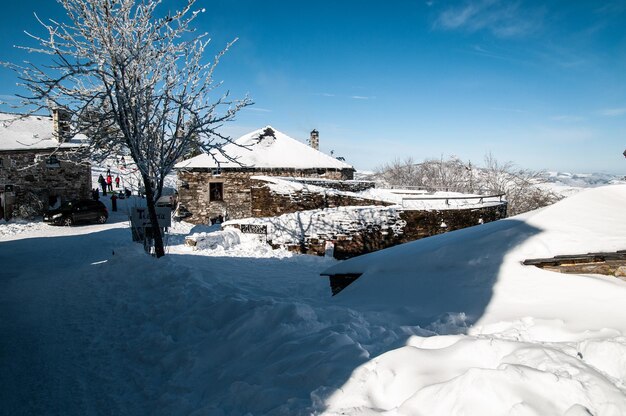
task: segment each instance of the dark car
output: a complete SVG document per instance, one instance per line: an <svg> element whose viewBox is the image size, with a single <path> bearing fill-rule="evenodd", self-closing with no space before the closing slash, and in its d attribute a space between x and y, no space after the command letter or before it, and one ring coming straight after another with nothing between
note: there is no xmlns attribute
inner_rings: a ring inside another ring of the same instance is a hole
<svg viewBox="0 0 626 416"><path fill-rule="evenodd" d="M89 222L97 222L102 224L106 222L108 218L108 212L105 206L102 202L93 200L71 200L62 204L59 208L47 211L44 215L43 220L52 224L70 226L76 223Z"/></svg>

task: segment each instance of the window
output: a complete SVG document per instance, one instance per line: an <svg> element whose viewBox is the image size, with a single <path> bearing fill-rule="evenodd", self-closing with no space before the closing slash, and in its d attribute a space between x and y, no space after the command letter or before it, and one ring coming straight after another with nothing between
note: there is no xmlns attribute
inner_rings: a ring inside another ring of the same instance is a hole
<svg viewBox="0 0 626 416"><path fill-rule="evenodd" d="M209 201L223 201L223 183L219 182L213 182L209 184Z"/></svg>

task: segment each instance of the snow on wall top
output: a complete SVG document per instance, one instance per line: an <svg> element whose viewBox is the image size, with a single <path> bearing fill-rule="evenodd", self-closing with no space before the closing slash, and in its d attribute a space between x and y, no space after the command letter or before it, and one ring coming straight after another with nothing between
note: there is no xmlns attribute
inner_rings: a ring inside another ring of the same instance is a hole
<svg viewBox="0 0 626 416"><path fill-rule="evenodd" d="M52 117L35 115L21 116L16 114L0 113L0 151L13 150L33 150L77 147L84 143L85 136L81 135L77 135L72 139L60 145L53 135L53 126Z"/></svg>
<svg viewBox="0 0 626 416"><path fill-rule="evenodd" d="M354 169L351 165L338 160L315 149L274 129L270 125L245 135L223 147L224 152L237 162L230 161L217 151L207 154L202 154L174 165L176 169L189 168L284 168L307 169L313 168ZM273 135L263 135L269 129L273 130Z"/></svg>
<svg viewBox="0 0 626 416"><path fill-rule="evenodd" d="M483 197L479 195L450 192L438 192L427 194L423 191L419 191L391 189L381 189L375 188L360 192L342 191L306 183L297 179L272 176L251 176L252 179L265 181L274 193L286 195L296 192L304 192L317 193L325 195L341 195L391 203L400 206L405 210L447 210L472 209L495 206L504 203L497 197ZM411 200L410 196L418 196L419 200Z"/></svg>
<svg viewBox="0 0 626 416"><path fill-rule="evenodd" d="M294 192L298 192L305 191L313 193L328 194L340 194L352 196L358 196L357 194L349 192L343 192L330 188L326 188L315 185L303 183L304 182L289 180L292 178L286 178L267 176L253 176L250 178L266 182L271 190L279 194L290 194Z"/></svg>

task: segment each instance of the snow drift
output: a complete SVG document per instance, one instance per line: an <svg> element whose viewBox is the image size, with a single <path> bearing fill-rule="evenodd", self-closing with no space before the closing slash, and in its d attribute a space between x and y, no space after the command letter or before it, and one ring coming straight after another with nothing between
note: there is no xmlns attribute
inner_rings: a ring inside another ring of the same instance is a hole
<svg viewBox="0 0 626 416"><path fill-rule="evenodd" d="M211 230L178 223L169 233L169 255L157 261L143 254L141 246L131 242L124 212L113 213L108 224L77 227L52 227L39 223L0 223L0 331L2 338L0 361L0 407L6 414L245 415L582 415L609 416L626 414L626 282L603 276L563 275L521 265L522 259L592 251L613 251L624 248L626 186L614 186L585 191L539 212L429 238L340 263L334 260L275 251L253 239L216 234L205 248L195 251L183 244L186 235L207 232ZM327 280L319 276L324 270L361 272L363 277L333 298Z"/></svg>
<svg viewBox="0 0 626 416"><path fill-rule="evenodd" d="M411 336L404 347L385 353L356 370L345 385L327 400L328 414L459 415L496 415L509 414L538 415L567 414L620 415L626 412L625 384L626 319L623 307L626 296L626 283L612 277L563 275L520 264L525 258L625 249L626 222L621 209L626 203L626 186L614 186L583 192L542 210L488 224L417 241L343 262L324 272L330 274L363 273L361 277L337 296L337 303L361 311L393 311L398 323L418 325L445 336Z"/></svg>

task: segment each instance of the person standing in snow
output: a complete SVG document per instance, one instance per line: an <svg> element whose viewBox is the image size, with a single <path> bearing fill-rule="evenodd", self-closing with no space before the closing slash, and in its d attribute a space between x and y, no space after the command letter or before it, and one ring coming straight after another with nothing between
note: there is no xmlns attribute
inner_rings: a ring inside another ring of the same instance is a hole
<svg viewBox="0 0 626 416"><path fill-rule="evenodd" d="M103 195L104 196L106 196L106 192L107 184L102 174L99 175L98 181L101 187L102 187Z"/></svg>
<svg viewBox="0 0 626 416"><path fill-rule="evenodd" d="M112 192L113 191L112 182L112 176L109 174L108 173L106 180L106 182L108 186L108 190Z"/></svg>
<svg viewBox="0 0 626 416"><path fill-rule="evenodd" d="M112 193L111 200L112 207L112 211L116 212L117 210L117 197L115 193Z"/></svg>
<svg viewBox="0 0 626 416"><path fill-rule="evenodd" d="M116 188L119 188L120 181L119 176L116 176L115 180Z"/></svg>

